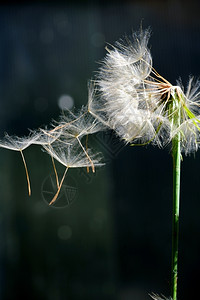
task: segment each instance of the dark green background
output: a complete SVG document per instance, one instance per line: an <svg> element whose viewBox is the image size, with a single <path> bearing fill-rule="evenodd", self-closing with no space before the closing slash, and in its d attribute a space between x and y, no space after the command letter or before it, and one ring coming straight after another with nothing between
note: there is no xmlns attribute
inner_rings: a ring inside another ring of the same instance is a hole
<svg viewBox="0 0 200 300"><path fill-rule="evenodd" d="M0 299L77 300L144 300L149 299L148 293L154 292L169 295L170 287L172 185L172 162L169 148L162 150L152 147L125 147L111 134L99 134L93 138L93 144L98 150L103 151L107 164L93 175L71 169L64 184L71 186L75 192L75 199L68 207L58 208L49 207L43 198L42 192L45 181L53 171L50 158L40 151L40 147L34 146L24 152L30 173L33 193L28 197L25 173L19 153L0 149ZM113 43L122 36L138 29L142 21L144 28L151 26L152 32L150 44L154 65L157 71L174 85L180 76L186 86L190 74L198 76L200 72L200 22L198 1L130 1L102 2L88 1L70 2L40 1L0 6L0 130L2 138L5 132L22 136L28 133L27 128L37 128L51 122L52 118L58 119L59 113L58 100L61 94L68 94L73 98L77 109L87 102L87 81L94 76L105 53L105 43ZM179 300L197 299L199 293L200 251L200 224L199 220L200 206L199 174L200 153L183 158L182 171L181 202L179 290ZM64 168L57 167L61 175Z"/></svg>

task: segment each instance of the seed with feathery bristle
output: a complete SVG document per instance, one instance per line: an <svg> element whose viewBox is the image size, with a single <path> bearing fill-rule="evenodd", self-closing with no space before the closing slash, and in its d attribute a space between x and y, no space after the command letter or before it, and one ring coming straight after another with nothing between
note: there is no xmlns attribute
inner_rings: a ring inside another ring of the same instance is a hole
<svg viewBox="0 0 200 300"><path fill-rule="evenodd" d="M1 140L0 143L0 147L15 151L19 151L21 155L23 162L26 174L27 181L28 187L28 192L30 197L31 193L31 188L29 175L27 166L26 161L24 156L23 151L31 145L39 138L40 134L35 132L32 132L28 137L24 137L10 136L7 134L5 135L4 140Z"/></svg>
<svg viewBox="0 0 200 300"><path fill-rule="evenodd" d="M93 154L90 149L87 149L88 156L85 152L80 152L80 148L78 143L72 145L68 145L67 147L60 146L60 144L47 145L43 145L43 146L47 153L55 159L60 163L66 167L65 171L62 178L57 191L51 202L48 204L53 204L56 200L58 196L68 169L73 168L78 168L87 167L91 166L91 162L93 166L101 166L104 164L100 162L102 158L101 158L100 154Z"/></svg>

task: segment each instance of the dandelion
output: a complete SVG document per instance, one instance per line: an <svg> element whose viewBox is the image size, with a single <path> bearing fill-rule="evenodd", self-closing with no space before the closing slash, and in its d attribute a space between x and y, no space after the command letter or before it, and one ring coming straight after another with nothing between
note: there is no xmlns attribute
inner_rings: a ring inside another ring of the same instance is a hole
<svg viewBox="0 0 200 300"><path fill-rule="evenodd" d="M189 79L188 87L184 95L182 84L179 80L175 86L174 86L161 76L152 66L152 58L149 50L147 44L150 34L149 30L141 31L132 35L131 39L126 38L117 42L107 54L103 61L96 80L97 99L95 99L95 93L90 93L94 99L89 102L95 104L96 115L100 117L111 128L127 143L138 142L142 144L149 143L163 147L171 142L178 132L180 133L181 152L188 154L197 150L199 146L200 134L199 135L200 125L199 89L200 83L192 78Z"/></svg>
<svg viewBox="0 0 200 300"><path fill-rule="evenodd" d="M70 168L90 168L95 172L95 166L103 166L101 155L93 153L88 147L88 136L102 130L111 129L127 144L133 145L143 145L152 144L162 148L170 145L173 159L173 214L172 245L172 299L154 294L150 296L155 300L177 300L178 248L179 218L180 184L180 174L182 154L188 155L198 150L200 143L200 82L190 76L186 90L179 79L174 86L154 69L152 58L148 45L150 34L150 29L142 30L134 33L130 38L126 37L116 42L114 46L107 48L107 53L101 64L99 71L95 79L88 84L88 103L78 112L70 111L61 115L58 122L54 121L50 129L41 129L34 131L27 137L23 138L6 136L4 140L0 142L0 147L2 147L20 152L24 163L28 185L29 195L31 193L29 176L24 156L22 151L32 144L39 144L51 157L57 183L57 191L50 204L55 202L59 194L66 175ZM54 160L63 165L65 170L62 178L59 182Z"/></svg>
<svg viewBox="0 0 200 300"><path fill-rule="evenodd" d="M132 34L130 39L126 37L115 44L111 49L107 49L108 53L103 60L96 79L96 84L95 91L90 92L89 106L93 114L109 127L114 130L119 137L127 143L134 145L145 145L151 143L162 148L170 144L173 158L173 210L172 253L172 296L173 300L177 300L178 246L179 218L180 184L181 153L189 154L196 151L199 147L200 141L200 83L190 76L187 88L185 93L180 79L174 86L153 68L151 54L147 45L150 35L149 28ZM154 295L153 299L157 300L166 299Z"/></svg>

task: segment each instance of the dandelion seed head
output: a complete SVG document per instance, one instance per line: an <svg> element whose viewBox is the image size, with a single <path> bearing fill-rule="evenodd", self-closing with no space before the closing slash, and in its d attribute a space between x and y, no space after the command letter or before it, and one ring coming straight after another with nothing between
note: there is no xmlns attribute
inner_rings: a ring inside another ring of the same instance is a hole
<svg viewBox="0 0 200 300"><path fill-rule="evenodd" d="M180 132L181 146L181 151L187 154L198 150L200 139L200 82L192 77L190 77L185 94L181 80L177 80L177 85L173 85L160 75L152 66L152 58L148 46L148 42L150 35L150 29L146 30L141 30L133 34L131 38L126 37L115 44L108 52L103 61L96 79L96 92L91 93L90 106L93 104L94 114L116 132L119 137L127 143L137 143L146 144L151 143L160 147L164 147L170 143ZM180 116L177 115L180 111Z"/></svg>

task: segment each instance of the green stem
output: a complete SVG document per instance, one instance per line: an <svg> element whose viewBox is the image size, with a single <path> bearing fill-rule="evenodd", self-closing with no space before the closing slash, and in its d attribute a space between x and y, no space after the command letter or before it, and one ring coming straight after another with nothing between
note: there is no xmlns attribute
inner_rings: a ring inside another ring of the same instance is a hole
<svg viewBox="0 0 200 300"><path fill-rule="evenodd" d="M177 133L172 142L172 146L173 166L173 210L172 231L172 296L173 300L177 300L177 289L178 269L178 249L179 227L179 215L180 193L180 183L181 161L180 139L180 133ZM180 112L178 108L178 112L176 118L176 123L180 123Z"/></svg>

